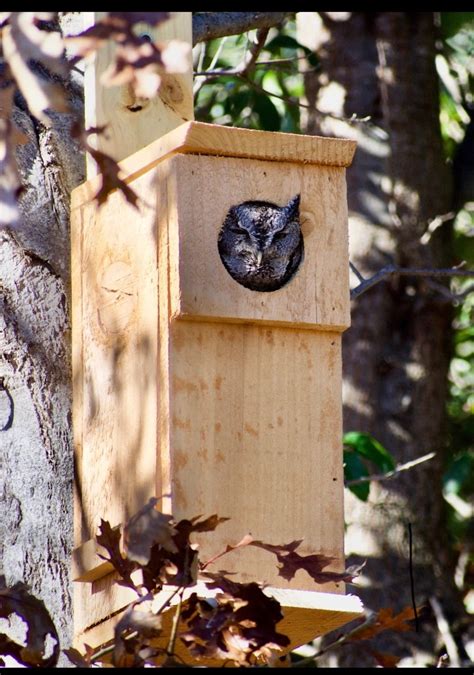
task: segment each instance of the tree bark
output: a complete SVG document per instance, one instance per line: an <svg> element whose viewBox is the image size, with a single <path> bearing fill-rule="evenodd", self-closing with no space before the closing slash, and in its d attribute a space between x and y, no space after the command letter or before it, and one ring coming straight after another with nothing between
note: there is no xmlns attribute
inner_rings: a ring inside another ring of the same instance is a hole
<svg viewBox="0 0 474 675"><path fill-rule="evenodd" d="M69 646L72 636L71 585L69 572L72 543L72 496L73 462L71 423L70 330L69 321L69 203L71 190L84 179L84 157L70 138L71 115L57 115L51 128L47 129L31 117L19 96L14 113L15 122L28 136L28 142L17 150L24 188L20 201L23 222L14 230L0 230L0 276L2 283L0 318L0 433L1 455L0 489L2 508L0 523L1 571L9 585L22 580L43 600L57 627L62 647ZM67 85L71 103L81 114L81 82L68 81Z"/></svg>
<svg viewBox="0 0 474 675"><path fill-rule="evenodd" d="M391 480L372 485L368 504L346 494L347 551L350 563L368 559L363 574L367 581L356 591L369 608L391 607L395 612L411 604L408 558L408 522L413 528L415 591L417 605L425 604L433 593L440 599L448 617L462 607L453 582L453 560L445 535L441 479L445 460L447 375L451 351L451 306L422 279L403 277L380 283L352 303L352 325L344 337L344 429L371 433L402 463L434 450L437 457ZM436 32L433 13L323 13L320 20L313 15L313 32L302 34L321 60L321 72L305 74L308 103L333 116L370 116L370 123L350 124L309 112L306 132L357 138L359 146L348 174L350 258L362 274L369 276L391 261L404 266L442 267L450 264L450 226L446 222L428 241L421 239L433 217L449 212L452 205L451 177L443 156L439 124L438 86L434 60ZM399 634L407 655L411 645L433 653L435 636L428 618L422 634ZM353 666L375 663L359 650L343 660ZM380 640L382 648L394 643L394 634ZM299 16L300 26L308 25L309 17Z"/></svg>
<svg viewBox="0 0 474 675"><path fill-rule="evenodd" d="M284 19L292 14L292 12L199 12L194 14L193 19L193 46L201 41L205 41L230 35L236 35L257 28L268 28L279 25Z"/></svg>

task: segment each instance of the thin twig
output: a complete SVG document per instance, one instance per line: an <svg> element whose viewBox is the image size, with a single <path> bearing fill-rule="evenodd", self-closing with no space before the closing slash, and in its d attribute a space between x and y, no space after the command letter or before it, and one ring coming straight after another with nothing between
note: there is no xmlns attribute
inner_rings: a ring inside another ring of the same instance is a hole
<svg viewBox="0 0 474 675"><path fill-rule="evenodd" d="M347 487L373 481L380 481L392 478L401 472L409 469L434 457L436 453L432 452L414 460L398 465L391 471L381 474L376 474L346 481L344 484Z"/></svg>
<svg viewBox="0 0 474 675"><path fill-rule="evenodd" d="M204 77L208 79L231 75L239 75L243 74L243 70L241 70L241 65L230 68L225 68L214 70L214 67L211 63L208 69L202 71L202 63L193 74L196 77ZM271 66L294 63L296 61L309 58L305 55L303 56L298 56L287 58L263 60L255 61L254 67L261 66Z"/></svg>
<svg viewBox="0 0 474 675"><path fill-rule="evenodd" d="M169 640L168 645L166 652L168 656L174 656L175 645L177 637L178 628L181 616L184 588L183 586L180 590L178 603L176 609L174 616Z"/></svg>
<svg viewBox="0 0 474 675"><path fill-rule="evenodd" d="M260 28L257 32L254 42L251 43L249 48L240 67L240 75L248 75L253 70L257 58L264 46L270 28Z"/></svg>
<svg viewBox="0 0 474 675"><path fill-rule="evenodd" d="M161 614L165 608L169 605L174 597L181 589L181 587L177 587L174 591L168 598L161 606L159 609L154 612L157 615Z"/></svg>
<svg viewBox="0 0 474 675"><path fill-rule="evenodd" d="M410 584L412 604L414 610L415 626L415 630L418 634L419 630L418 616L417 609L415 599L415 589L414 585L413 564L413 558L412 535L412 527L411 523L408 523L409 543L409 562Z"/></svg>
<svg viewBox="0 0 474 675"><path fill-rule="evenodd" d="M209 67L209 70L213 71L212 70L215 66L219 58L224 46L228 36L224 36L220 42ZM206 82L206 78L203 76L196 75L193 88L193 95L195 96ZM198 67L198 72L202 67L202 61L200 67ZM202 53L204 56L204 49ZM207 72L206 70L203 75ZM207 44L206 42L202 44Z"/></svg>
<svg viewBox="0 0 474 675"><path fill-rule="evenodd" d="M445 645L449 658L451 667L460 667L460 659L458 649L456 643L450 630L448 622L445 617L440 603L435 596L430 596L429 601L436 619L438 629Z"/></svg>
<svg viewBox="0 0 474 675"><path fill-rule="evenodd" d="M362 123L366 123L370 122L370 116L359 118L354 114L349 118L340 116L327 112L319 112L314 106L302 103L299 101L287 96L277 94L266 89L260 85L246 77L238 75L240 77L248 84L263 93L271 97L277 98L285 102L290 105L311 110L315 116L323 119L328 118L345 122L349 124Z"/></svg>
<svg viewBox="0 0 474 675"><path fill-rule="evenodd" d="M351 299L355 299L381 281L393 275L406 276L435 277L449 277L453 276L466 277L474 277L474 270L463 270L458 267L450 268L403 268L393 264L381 269L371 277L366 279L350 291L350 295Z"/></svg>
<svg viewBox="0 0 474 675"><path fill-rule="evenodd" d="M361 282L365 281L365 279L352 262L349 262L350 268Z"/></svg>
<svg viewBox="0 0 474 675"><path fill-rule="evenodd" d="M367 116L362 118L358 118L355 113L350 118L340 116L327 112L320 112L312 105L305 104L300 101L284 95L280 95L266 89L248 77L245 72L236 68L225 69L216 71L209 70L202 72L196 72L195 76L210 78L227 76L240 78L250 86L264 94L281 100L290 105L306 109L311 110L315 116L323 120L328 118L344 122L348 124L371 124L371 117Z"/></svg>
<svg viewBox="0 0 474 675"><path fill-rule="evenodd" d="M427 284L432 288L453 302L461 301L472 292L474 292L474 284L470 284L462 291L458 293L453 293L450 289L435 281L431 279L427 279Z"/></svg>
<svg viewBox="0 0 474 675"><path fill-rule="evenodd" d="M193 90L195 96L209 78L215 76L214 73L219 73L222 75L241 76L245 77L253 70L257 58L264 46L270 28L262 28L258 30L254 41L248 41L249 46L245 51L242 61L236 66L232 68L219 71L213 71L222 50L226 37L222 39L211 63L208 70L195 73L195 78L199 78L195 84Z"/></svg>

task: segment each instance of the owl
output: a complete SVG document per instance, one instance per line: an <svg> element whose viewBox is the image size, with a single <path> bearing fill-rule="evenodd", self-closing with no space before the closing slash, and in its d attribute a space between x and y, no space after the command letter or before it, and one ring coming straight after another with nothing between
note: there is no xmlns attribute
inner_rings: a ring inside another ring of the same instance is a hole
<svg viewBox="0 0 474 675"><path fill-rule="evenodd" d="M281 207L273 203L262 201L247 201L231 207L228 212L218 236L218 251L225 268L235 281L252 291L269 292L282 288L292 278L303 258L304 244L299 219L299 211L300 195L296 195L286 205Z"/></svg>

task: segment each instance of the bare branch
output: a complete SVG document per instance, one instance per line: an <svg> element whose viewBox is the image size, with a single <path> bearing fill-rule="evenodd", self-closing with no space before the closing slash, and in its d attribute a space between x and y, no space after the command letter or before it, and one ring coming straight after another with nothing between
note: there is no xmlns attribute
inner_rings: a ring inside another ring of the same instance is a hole
<svg viewBox="0 0 474 675"><path fill-rule="evenodd" d="M437 626L446 648L447 653L449 657L450 667L458 668L461 666L459 652L457 646L450 629L449 624L445 616L441 605L435 596L430 596L429 601L436 619Z"/></svg>
<svg viewBox="0 0 474 675"><path fill-rule="evenodd" d="M458 302L462 300L474 291L474 283L470 284L461 291L457 293L452 292L449 288L431 279L427 279L427 285L435 290L447 298L451 302Z"/></svg>
<svg viewBox="0 0 474 675"><path fill-rule="evenodd" d="M381 474L376 474L347 481L343 484L347 487L373 481L379 481L389 479L394 477L403 471L410 469L415 466L431 459L435 456L436 453L432 452L414 460L398 465L391 471Z"/></svg>
<svg viewBox="0 0 474 675"><path fill-rule="evenodd" d="M323 113L315 109L314 106L302 103L298 100L284 95L279 95L266 89L258 84L254 81L239 73L239 76L251 86L257 90L272 97L282 100L288 104L312 110L313 114L321 119L329 118L345 122L349 124L364 123L370 122L370 117L361 118L357 118L355 114L354 114L349 118L342 117L325 112Z"/></svg>
<svg viewBox="0 0 474 675"><path fill-rule="evenodd" d="M463 270L458 267L450 268L403 268L396 265L388 265L380 270L371 277L365 279L357 286L350 291L350 295L351 299L355 299L375 285L385 279L393 275L406 276L435 277L449 277L453 276L468 277L474 277L474 270Z"/></svg>
<svg viewBox="0 0 474 675"><path fill-rule="evenodd" d="M245 75L251 72L254 67L259 54L264 46L269 30L269 28L262 28L257 31L255 41L251 42L250 46L241 65L241 74Z"/></svg>
<svg viewBox="0 0 474 675"><path fill-rule="evenodd" d="M253 29L270 28L279 24L287 17L291 16L295 12L225 12L202 12L193 14L193 46L201 41L207 41L216 38L243 33Z"/></svg>
<svg viewBox="0 0 474 675"><path fill-rule="evenodd" d="M352 262L349 262L350 267L353 272L362 283L365 279L364 278Z"/></svg>

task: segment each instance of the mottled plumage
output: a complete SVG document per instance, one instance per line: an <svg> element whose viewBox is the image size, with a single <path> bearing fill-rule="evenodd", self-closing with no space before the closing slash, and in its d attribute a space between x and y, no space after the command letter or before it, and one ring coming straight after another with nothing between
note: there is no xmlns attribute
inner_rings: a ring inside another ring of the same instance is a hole
<svg viewBox="0 0 474 675"><path fill-rule="evenodd" d="M296 195L282 208L273 203L262 201L248 201L230 208L218 236L218 248L221 259L228 272L238 283L251 290L265 292L274 291L285 285L295 273L303 257L304 245L299 220L299 209L300 195Z"/></svg>

